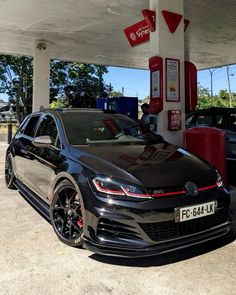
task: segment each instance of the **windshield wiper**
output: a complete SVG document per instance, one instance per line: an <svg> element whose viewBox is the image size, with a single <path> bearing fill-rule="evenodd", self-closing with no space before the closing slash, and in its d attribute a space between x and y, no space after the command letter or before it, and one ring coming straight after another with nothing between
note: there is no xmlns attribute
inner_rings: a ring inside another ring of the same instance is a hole
<svg viewBox="0 0 236 295"><path fill-rule="evenodd" d="M118 137L120 138L115 138L107 140L91 140L88 138L86 139L86 143L89 144L102 144L119 143L139 143L144 141L143 139L135 137L128 135L123 135L123 134L121 135L125 137L124 138Z"/></svg>

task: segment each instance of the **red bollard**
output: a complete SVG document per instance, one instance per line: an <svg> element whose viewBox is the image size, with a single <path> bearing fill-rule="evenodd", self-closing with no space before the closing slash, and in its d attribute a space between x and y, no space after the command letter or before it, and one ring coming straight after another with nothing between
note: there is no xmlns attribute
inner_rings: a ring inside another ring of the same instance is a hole
<svg viewBox="0 0 236 295"><path fill-rule="evenodd" d="M225 132L216 128L202 127L197 127L189 129L184 132L184 145L186 149L204 159L217 168L225 184L227 185L226 158L226 147Z"/></svg>

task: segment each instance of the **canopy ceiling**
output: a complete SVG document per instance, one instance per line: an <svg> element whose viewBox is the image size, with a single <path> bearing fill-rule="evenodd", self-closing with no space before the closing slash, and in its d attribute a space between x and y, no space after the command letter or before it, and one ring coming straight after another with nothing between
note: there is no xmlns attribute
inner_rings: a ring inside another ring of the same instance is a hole
<svg viewBox="0 0 236 295"><path fill-rule="evenodd" d="M51 43L51 57L67 60L118 66L140 68L147 68L150 52L148 43L131 48L123 32L124 28L143 19L141 10L149 7L149 0L0 0L0 53L6 53L28 55L33 55L35 40L43 40ZM200 69L228 64L236 63L236 0L184 0L185 17L192 22L185 34L186 57L196 64L197 68Z"/></svg>

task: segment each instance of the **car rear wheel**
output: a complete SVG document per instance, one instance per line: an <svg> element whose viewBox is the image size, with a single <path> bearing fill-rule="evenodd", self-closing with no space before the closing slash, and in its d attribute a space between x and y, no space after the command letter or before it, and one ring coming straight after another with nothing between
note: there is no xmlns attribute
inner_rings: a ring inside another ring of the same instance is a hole
<svg viewBox="0 0 236 295"><path fill-rule="evenodd" d="M83 244L83 221L81 203L79 195L74 186L67 180L63 180L59 185L57 185L54 191L54 197L52 202L50 206L50 215L51 221L53 228L59 239L61 241L67 245L75 247L81 247Z"/></svg>
<svg viewBox="0 0 236 295"><path fill-rule="evenodd" d="M6 186L10 189L15 189L14 180L15 182L15 177L13 169L13 165L12 158L11 154L8 154L5 161L5 180Z"/></svg>

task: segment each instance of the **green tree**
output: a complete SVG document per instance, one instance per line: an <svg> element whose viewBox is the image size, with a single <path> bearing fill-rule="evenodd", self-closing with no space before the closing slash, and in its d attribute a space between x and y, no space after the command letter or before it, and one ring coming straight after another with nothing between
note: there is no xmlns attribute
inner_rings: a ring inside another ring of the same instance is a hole
<svg viewBox="0 0 236 295"><path fill-rule="evenodd" d="M123 97L123 93L119 91L112 91L109 96L112 97Z"/></svg>
<svg viewBox="0 0 236 295"><path fill-rule="evenodd" d="M220 90L219 93L219 98L226 101L229 101L229 92L228 94L227 90Z"/></svg>
<svg viewBox="0 0 236 295"><path fill-rule="evenodd" d="M63 101L63 105L65 106L69 105L73 107L95 107L97 97L108 97L108 87L104 82L103 76L107 71L107 67L103 66L92 65L77 63L72 63L59 60L51 60L50 85L50 98L51 104L54 100L58 105L62 104L62 101L56 101L59 96ZM23 114L25 115L31 112L32 108L33 75L33 61L32 57L4 55L0 55L0 93L7 93L10 102L16 105L18 119L20 116L20 110L22 107Z"/></svg>
<svg viewBox="0 0 236 295"><path fill-rule="evenodd" d="M103 97L107 97L109 92L109 86L104 83L103 77L104 73L108 73L107 68L108 67L89 64L70 63L68 66L68 77L67 84L64 88L65 97L68 101L69 105L75 107L96 107L96 98Z"/></svg>
<svg viewBox="0 0 236 295"><path fill-rule="evenodd" d="M210 94L209 89L204 87L199 84L198 85L198 100L197 109L201 109L208 108L210 104Z"/></svg>
<svg viewBox="0 0 236 295"><path fill-rule="evenodd" d="M57 99L55 98L58 97L63 97L64 95L64 88L69 82L68 74L68 70L69 62L67 62L59 60L55 59L57 60L52 60L50 66L50 98L51 102Z"/></svg>
<svg viewBox="0 0 236 295"><path fill-rule="evenodd" d="M228 94L227 90L221 90L219 91L219 95L215 95L212 97L210 96L210 92L208 88L205 88L200 85L198 85L198 101L197 108L200 109L208 108L213 107L229 107L230 105L229 92ZM236 106L236 102L234 98L233 101L233 106ZM233 93L233 97L236 97L235 93L234 95Z"/></svg>
<svg viewBox="0 0 236 295"><path fill-rule="evenodd" d="M218 95L214 96L213 102L213 106L220 107L230 107L230 96L228 92L226 91L228 90L220 90ZM233 104L231 105L236 106L235 100L233 98L232 103Z"/></svg>
<svg viewBox="0 0 236 295"><path fill-rule="evenodd" d="M50 105L50 108L67 108L69 106L67 100L63 98L59 98L61 97L57 98L54 100L53 101Z"/></svg>
<svg viewBox="0 0 236 295"><path fill-rule="evenodd" d="M22 57L7 55L0 55L0 93L6 93L8 96L10 102L16 105L16 110L18 118L20 119L20 105L24 114L31 112L32 104L32 90L33 88L32 83L33 69L32 62L32 58L27 57L23 56Z"/></svg>

